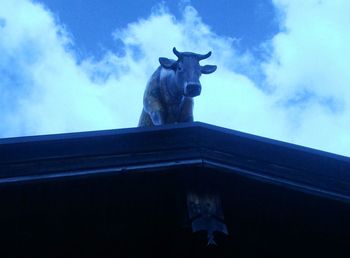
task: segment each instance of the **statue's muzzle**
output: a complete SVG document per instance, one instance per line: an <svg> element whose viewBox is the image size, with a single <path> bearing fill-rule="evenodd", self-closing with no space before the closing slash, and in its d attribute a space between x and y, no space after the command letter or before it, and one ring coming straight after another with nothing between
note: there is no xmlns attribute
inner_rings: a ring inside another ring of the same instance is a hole
<svg viewBox="0 0 350 258"><path fill-rule="evenodd" d="M195 97L199 95L200 95L201 91L201 84L199 83L187 83L185 87L185 92L184 92L186 97Z"/></svg>

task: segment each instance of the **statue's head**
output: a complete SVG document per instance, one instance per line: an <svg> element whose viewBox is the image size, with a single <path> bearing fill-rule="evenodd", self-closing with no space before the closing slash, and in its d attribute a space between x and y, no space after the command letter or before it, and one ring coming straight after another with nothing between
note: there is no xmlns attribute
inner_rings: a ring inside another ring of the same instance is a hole
<svg viewBox="0 0 350 258"><path fill-rule="evenodd" d="M198 62L211 56L211 52L206 53L208 54L203 55L190 52L178 52L174 46L173 51L176 56L177 56L178 60L174 60L162 57L158 59L163 68L174 70L175 74L176 85L185 97L194 97L200 95L201 91L201 85L199 79L202 74L209 74L214 72L218 67L214 65L207 65L201 66Z"/></svg>

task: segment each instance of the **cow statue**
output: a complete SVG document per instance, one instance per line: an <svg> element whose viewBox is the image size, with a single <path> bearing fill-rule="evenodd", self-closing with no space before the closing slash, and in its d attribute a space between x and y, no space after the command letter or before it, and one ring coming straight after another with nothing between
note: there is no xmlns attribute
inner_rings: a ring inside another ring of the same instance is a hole
<svg viewBox="0 0 350 258"><path fill-rule="evenodd" d="M193 98L201 94L201 84L199 80L201 74L209 74L215 72L218 66L213 65L207 65L201 66L198 62L211 56L211 51L204 55L188 52L178 52L174 46L173 51L179 60L174 60L162 57L159 58L160 66L153 74L148 82L144 95L143 104L143 110L139 122L140 127L161 125L166 124L184 122L193 122Z"/></svg>

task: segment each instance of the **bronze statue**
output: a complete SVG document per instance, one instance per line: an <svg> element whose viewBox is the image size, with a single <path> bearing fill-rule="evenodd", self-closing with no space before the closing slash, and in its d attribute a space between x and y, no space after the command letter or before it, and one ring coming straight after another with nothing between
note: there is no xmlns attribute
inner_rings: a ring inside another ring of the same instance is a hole
<svg viewBox="0 0 350 258"><path fill-rule="evenodd" d="M211 51L204 55L188 52L178 52L174 46L173 51L178 59L177 61L163 57L159 58L160 65L151 77L148 83L144 94L143 105L143 110L139 122L139 126L151 126L183 122L193 122L193 98L201 94L201 85L199 79L202 74L209 74L214 72L218 68L213 65L200 66L199 61L210 57Z"/></svg>

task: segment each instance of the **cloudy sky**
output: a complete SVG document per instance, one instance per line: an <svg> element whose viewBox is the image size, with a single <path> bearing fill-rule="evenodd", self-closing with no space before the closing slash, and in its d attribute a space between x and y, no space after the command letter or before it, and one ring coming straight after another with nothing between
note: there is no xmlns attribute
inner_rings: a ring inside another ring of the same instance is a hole
<svg viewBox="0 0 350 258"><path fill-rule="evenodd" d="M7 137L132 127L136 127L142 108L142 95L148 79L159 64L158 57L162 56L174 58L171 50L174 45L181 51L205 53L212 49L213 56L201 63L218 65L216 73L201 76L203 94L195 99L195 120L344 155L350 156L350 14L350 1L346 0L203 0L181 1L135 0L131 1L113 0L0 0L0 137Z"/></svg>

